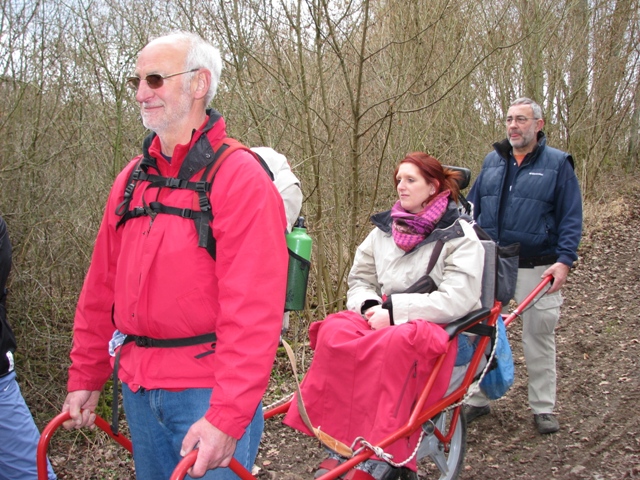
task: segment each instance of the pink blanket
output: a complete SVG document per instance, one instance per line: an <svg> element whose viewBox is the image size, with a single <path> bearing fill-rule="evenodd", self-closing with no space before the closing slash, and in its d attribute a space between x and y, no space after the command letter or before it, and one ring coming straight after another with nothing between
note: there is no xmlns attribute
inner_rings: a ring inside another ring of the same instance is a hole
<svg viewBox="0 0 640 480"><path fill-rule="evenodd" d="M312 323L309 331L311 347L315 352L312 364L302 383L301 392L308 415L313 425L349 446L358 437L363 437L372 444L379 442L404 425L408 420L413 406L425 384L438 357L447 351L449 337L439 325L420 320L375 331L371 330L365 320L356 312L344 311L328 316L324 321ZM427 401L427 406L442 398L448 387L457 349L455 343L449 352ZM413 451L419 436L419 430L411 436L397 441L385 449L398 462L404 461ZM313 435L300 418L295 398L283 423L307 434ZM407 466L415 468L415 460Z"/></svg>

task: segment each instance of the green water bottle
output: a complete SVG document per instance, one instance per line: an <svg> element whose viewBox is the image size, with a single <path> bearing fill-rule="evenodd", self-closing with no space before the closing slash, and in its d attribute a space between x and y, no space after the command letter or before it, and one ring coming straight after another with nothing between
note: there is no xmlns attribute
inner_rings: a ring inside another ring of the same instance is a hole
<svg viewBox="0 0 640 480"><path fill-rule="evenodd" d="M286 241L289 252L289 260L287 286L286 294L285 311L293 311L304 310L309 275L312 246L312 238L308 235L304 222L304 217L299 217L294 226L291 233L286 236Z"/></svg>

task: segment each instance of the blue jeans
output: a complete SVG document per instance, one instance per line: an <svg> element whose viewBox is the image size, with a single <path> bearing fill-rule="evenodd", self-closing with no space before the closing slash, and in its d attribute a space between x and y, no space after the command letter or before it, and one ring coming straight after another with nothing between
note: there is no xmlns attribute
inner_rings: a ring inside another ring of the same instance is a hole
<svg viewBox="0 0 640 480"><path fill-rule="evenodd" d="M209 407L209 402L212 392L211 388L189 389L175 392L161 389L133 392L125 383L122 389L124 406L133 444L133 455L137 479L161 480L168 479L181 459L180 451L183 439L191 425L204 416ZM264 426L264 420L260 403L252 420L241 439L237 442L234 458L250 472L256 457ZM202 478L208 480L234 480L238 478L229 468L218 468L210 471Z"/></svg>
<svg viewBox="0 0 640 480"><path fill-rule="evenodd" d="M460 334L458 337L458 349L454 366L459 366L468 364L471 360L476 348L475 338L471 339L468 335Z"/></svg>
<svg viewBox="0 0 640 480"><path fill-rule="evenodd" d="M14 371L0 378L0 480L14 480L37 479L36 452L40 436L32 416L23 398ZM49 462L48 467L48 480L55 480L56 477Z"/></svg>

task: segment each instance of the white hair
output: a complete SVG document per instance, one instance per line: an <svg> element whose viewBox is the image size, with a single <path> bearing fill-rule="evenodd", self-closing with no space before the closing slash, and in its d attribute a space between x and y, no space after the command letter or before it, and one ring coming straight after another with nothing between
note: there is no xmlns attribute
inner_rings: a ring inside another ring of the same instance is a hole
<svg viewBox="0 0 640 480"><path fill-rule="evenodd" d="M163 36L155 38L148 43L150 44L158 42L174 44L180 42L184 43L187 48L187 52L184 69L188 70L198 68L205 68L211 72L211 81L209 89L205 97L205 105L208 105L216 94L222 70L222 62L219 49L203 39L198 35L194 33L185 31L176 31Z"/></svg>

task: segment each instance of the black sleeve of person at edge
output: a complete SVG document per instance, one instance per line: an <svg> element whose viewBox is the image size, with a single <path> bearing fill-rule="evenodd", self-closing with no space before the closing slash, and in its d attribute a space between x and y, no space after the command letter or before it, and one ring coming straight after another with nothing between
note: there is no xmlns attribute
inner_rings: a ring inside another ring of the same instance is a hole
<svg viewBox="0 0 640 480"><path fill-rule="evenodd" d="M6 299L6 285L11 265L12 252L6 225L5 221L0 216L0 376L6 375L12 367L7 356L8 351L14 352L16 348L16 344L15 337L7 321L5 301Z"/></svg>

